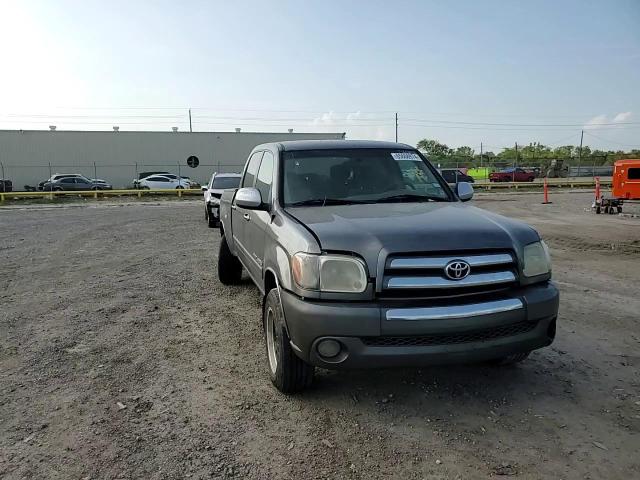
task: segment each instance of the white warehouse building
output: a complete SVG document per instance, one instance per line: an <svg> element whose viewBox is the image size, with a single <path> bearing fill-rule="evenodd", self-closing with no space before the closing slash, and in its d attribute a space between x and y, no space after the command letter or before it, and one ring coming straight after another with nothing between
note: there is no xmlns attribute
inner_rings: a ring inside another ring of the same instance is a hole
<svg viewBox="0 0 640 480"><path fill-rule="evenodd" d="M345 139L345 133L305 133L213 132L117 131L114 127L114 131L66 131L56 130L40 131L18 130L0 130L0 178L12 180L14 190L22 190L26 185L34 186L56 173L79 173L91 178L104 179L116 188L129 187L141 171L165 171L186 176L201 183L206 183L213 172L240 172L251 150L258 144L288 140L321 139ZM198 165L195 169L187 165L187 158L196 156Z"/></svg>

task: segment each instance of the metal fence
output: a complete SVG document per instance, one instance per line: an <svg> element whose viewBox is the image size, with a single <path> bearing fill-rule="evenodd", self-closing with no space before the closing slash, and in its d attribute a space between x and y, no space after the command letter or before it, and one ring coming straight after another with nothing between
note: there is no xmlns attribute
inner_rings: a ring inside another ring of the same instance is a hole
<svg viewBox="0 0 640 480"><path fill-rule="evenodd" d="M575 178L582 177L611 176L613 172L613 165L606 165L613 160L606 156L592 156L580 158L529 158L505 159L493 157L489 158L452 156L440 157L429 156L430 161L441 169L456 169L468 174L478 180L488 180L490 173L510 168L520 168L532 171L540 178L547 176L551 178Z"/></svg>
<svg viewBox="0 0 640 480"><path fill-rule="evenodd" d="M213 172L234 173L240 173L244 166L236 164L214 164L200 163L195 169L183 164L151 163L138 163L107 165L101 165L96 163L74 164L18 165L1 162L0 167L0 179L11 179L13 191L21 191L37 189L39 183L46 181L54 174L79 174L91 179L101 179L112 185L114 189L132 188L134 180L139 178L140 174L144 172L164 172L174 174L180 177L186 177L200 184L207 184ZM0 191L3 190L4 183L0 182Z"/></svg>

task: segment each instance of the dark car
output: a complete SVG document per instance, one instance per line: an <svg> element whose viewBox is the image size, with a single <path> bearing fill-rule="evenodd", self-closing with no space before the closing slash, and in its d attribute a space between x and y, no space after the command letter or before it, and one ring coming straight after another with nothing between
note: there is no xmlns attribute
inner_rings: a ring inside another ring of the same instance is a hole
<svg viewBox="0 0 640 480"><path fill-rule="evenodd" d="M532 182L535 178L535 173L525 170L521 168L507 168L498 172L494 172L489 174L489 180L492 182Z"/></svg>
<svg viewBox="0 0 640 480"><path fill-rule="evenodd" d="M8 192L12 192L13 188L12 183L12 181L7 179L0 179L0 192L4 193Z"/></svg>
<svg viewBox="0 0 640 480"><path fill-rule="evenodd" d="M464 173L457 169L441 169L440 172L446 182L450 184L454 184L459 182L463 182L474 183L474 178Z"/></svg>
<svg viewBox="0 0 640 480"><path fill-rule="evenodd" d="M88 179L81 177L66 177L44 183L43 188L44 191L79 191L98 190L102 189L99 185L92 182Z"/></svg>

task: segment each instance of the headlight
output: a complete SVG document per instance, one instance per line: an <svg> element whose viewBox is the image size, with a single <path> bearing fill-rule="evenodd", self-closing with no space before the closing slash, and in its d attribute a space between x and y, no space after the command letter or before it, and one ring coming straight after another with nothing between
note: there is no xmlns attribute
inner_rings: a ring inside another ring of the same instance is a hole
<svg viewBox="0 0 640 480"><path fill-rule="evenodd" d="M363 262L357 258L344 255L321 255L302 253L298 253L292 256L291 265L292 275L297 285L301 288L309 290L319 290L324 292L347 293L360 293L365 291L367 286L367 274Z"/></svg>
<svg viewBox="0 0 640 480"><path fill-rule="evenodd" d="M546 274L551 272L551 261L547 245L542 240L528 245L524 247L524 267L523 272L525 276L530 277Z"/></svg>

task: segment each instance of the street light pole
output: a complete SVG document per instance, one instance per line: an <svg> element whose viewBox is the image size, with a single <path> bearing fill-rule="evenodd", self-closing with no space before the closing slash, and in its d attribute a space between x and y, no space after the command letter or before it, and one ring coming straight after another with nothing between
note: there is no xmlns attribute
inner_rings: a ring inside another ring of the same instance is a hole
<svg viewBox="0 0 640 480"><path fill-rule="evenodd" d="M398 142L398 114L396 111L395 116L395 142Z"/></svg>

